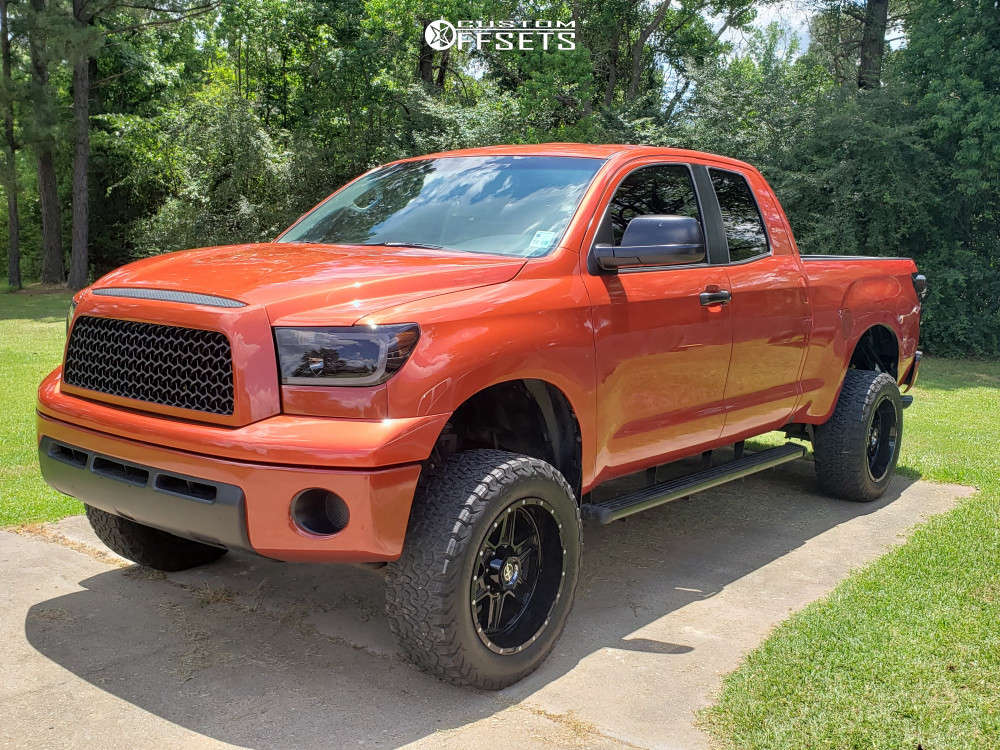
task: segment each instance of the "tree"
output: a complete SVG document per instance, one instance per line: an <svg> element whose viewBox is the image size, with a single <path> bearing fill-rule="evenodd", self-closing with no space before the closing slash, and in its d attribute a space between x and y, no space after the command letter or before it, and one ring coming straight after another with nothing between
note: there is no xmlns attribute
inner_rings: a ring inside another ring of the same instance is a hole
<svg viewBox="0 0 1000 750"><path fill-rule="evenodd" d="M770 176L779 178L795 165L796 144L816 127L815 116L829 98L833 85L831 77L815 60L799 54L797 37L789 35L775 23L765 29L748 31L745 48L731 56L715 58L692 71L694 90L681 107L684 125L680 134L675 130L662 135L663 140L711 152L727 154L753 163Z"/></svg>
<svg viewBox="0 0 1000 750"><path fill-rule="evenodd" d="M87 285L89 252L88 240L89 228L89 193L88 176L90 152L90 70L93 46L99 41L91 31L93 18L88 8L89 0L72 0L73 26L72 51L71 58L73 69L72 87L73 93L73 120L74 148L72 194L72 239L68 287L72 290L78 290Z"/></svg>
<svg viewBox="0 0 1000 750"><path fill-rule="evenodd" d="M215 9L217 2L205 2L192 4L167 0L158 5L127 4L120 0L113 0L97 9L92 5L92 0L72 0L73 32L70 42L73 71L73 96L74 148L72 202L72 237L71 262L68 285L74 291L87 285L89 265L89 184L88 175L90 156L90 96L91 90L90 71L94 53L102 43L102 35L94 29L95 13L111 14L126 6L132 14L144 14L132 23L111 33L120 33L137 30L147 26L160 26L201 15Z"/></svg>
<svg viewBox="0 0 1000 750"><path fill-rule="evenodd" d="M2 55L2 79L0 79L0 104L3 108L5 157L4 172L4 186L7 194L9 242L8 253L8 285L15 290L21 288L20 253L20 225L18 205L18 186L16 156L18 145L15 137L14 122L14 97L11 64L11 44L7 0L0 0L0 55Z"/></svg>
<svg viewBox="0 0 1000 750"><path fill-rule="evenodd" d="M54 132L58 124L49 86L49 59L54 43L54 18L47 6L46 0L31 0L30 24L28 32L31 68L31 85L33 112L34 148L37 160L38 186L42 223L42 262L41 279L43 283L60 284L64 282L64 263L61 233L60 207L55 159L55 141Z"/></svg>
<svg viewBox="0 0 1000 750"><path fill-rule="evenodd" d="M823 63L841 87L859 89L874 89L880 87L886 65L888 41L903 41L903 36L887 39L888 30L898 30L908 14L910 0L877 0L862 2L855 0L813 0L814 13L809 22L810 37L809 56Z"/></svg>
<svg viewBox="0 0 1000 750"><path fill-rule="evenodd" d="M682 44L688 49L683 56L692 57L698 55L689 32L699 30L704 38L699 42L717 42L725 30L733 26L747 25L755 13L752 0L730 0L720 3L715 3L708 0L684 0L676 6L669 0L662 0L641 23L630 43L629 55L630 65L625 101L633 101L637 96L643 83L644 62L651 51L654 58L659 54L671 57L672 43L683 40ZM725 19L718 30L711 31L703 16L710 11L723 14ZM650 51L648 46L654 36L659 45Z"/></svg>
<svg viewBox="0 0 1000 750"><path fill-rule="evenodd" d="M940 169L925 176L919 171L909 170L906 177L930 184L939 201L912 209L930 217L928 231L915 239L920 262L932 283L923 329L943 354L994 356L1000 351L1000 130L1000 95L1000 13L994 0L969 0L960 4L947 0L911 0L911 10L904 24L909 43L901 53L898 72L907 98L907 111L927 151L933 155Z"/></svg>
<svg viewBox="0 0 1000 750"><path fill-rule="evenodd" d="M879 87L881 82L882 63L889 6L889 0L867 0L862 33L858 79L858 88L863 89L875 89Z"/></svg>

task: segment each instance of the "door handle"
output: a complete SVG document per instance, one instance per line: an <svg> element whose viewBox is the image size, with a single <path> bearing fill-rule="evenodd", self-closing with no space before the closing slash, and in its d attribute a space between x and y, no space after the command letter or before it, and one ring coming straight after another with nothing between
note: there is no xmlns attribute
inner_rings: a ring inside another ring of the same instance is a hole
<svg viewBox="0 0 1000 750"><path fill-rule="evenodd" d="M730 291L726 290L718 290L714 291L707 291L700 293L699 297L701 305L706 306L720 304L724 305L730 303L732 295Z"/></svg>

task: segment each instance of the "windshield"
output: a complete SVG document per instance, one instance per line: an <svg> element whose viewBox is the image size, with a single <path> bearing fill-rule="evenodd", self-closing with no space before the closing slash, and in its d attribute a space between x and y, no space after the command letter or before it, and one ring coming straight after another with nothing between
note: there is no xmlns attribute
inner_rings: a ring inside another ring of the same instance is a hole
<svg viewBox="0 0 1000 750"><path fill-rule="evenodd" d="M335 244L406 245L525 257L543 256L555 246L569 222L585 190L604 161L590 158L526 156L480 156L476 157L449 157L405 162L378 169L335 194L286 232L278 241Z"/></svg>

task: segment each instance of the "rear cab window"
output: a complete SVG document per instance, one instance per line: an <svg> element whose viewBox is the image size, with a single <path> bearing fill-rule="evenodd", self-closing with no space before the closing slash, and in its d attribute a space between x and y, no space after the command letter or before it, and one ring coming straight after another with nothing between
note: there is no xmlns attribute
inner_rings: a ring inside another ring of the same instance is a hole
<svg viewBox="0 0 1000 750"><path fill-rule="evenodd" d="M719 205L729 251L730 263L736 263L770 255L770 248L766 231L758 205L749 184L744 176L735 172L711 168L709 172Z"/></svg>

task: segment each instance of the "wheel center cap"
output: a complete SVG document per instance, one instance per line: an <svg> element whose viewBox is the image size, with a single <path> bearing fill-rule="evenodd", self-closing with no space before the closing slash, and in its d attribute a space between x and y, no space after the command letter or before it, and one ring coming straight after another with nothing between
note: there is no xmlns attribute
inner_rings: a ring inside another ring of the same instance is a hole
<svg viewBox="0 0 1000 750"><path fill-rule="evenodd" d="M515 558L508 558L503 564L501 568L500 575L501 581L503 585L509 587L515 585L519 578L520 572L520 562Z"/></svg>

